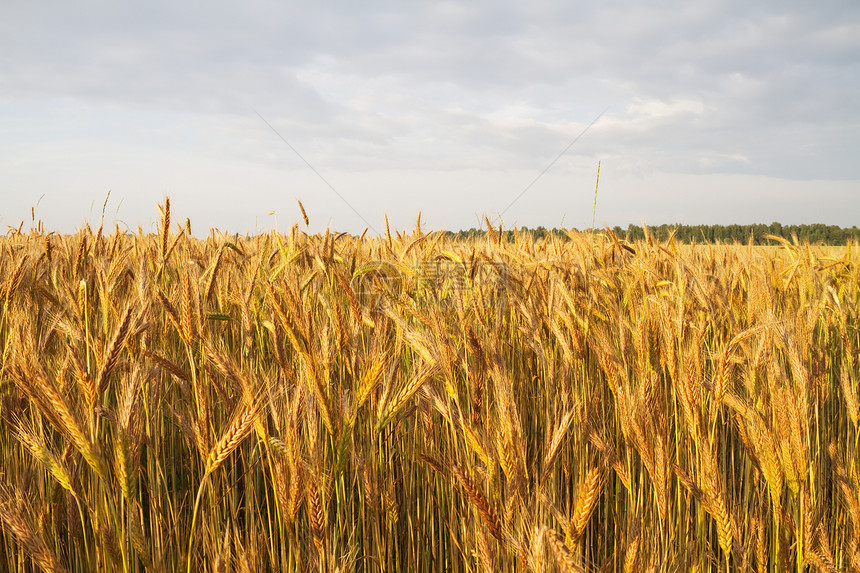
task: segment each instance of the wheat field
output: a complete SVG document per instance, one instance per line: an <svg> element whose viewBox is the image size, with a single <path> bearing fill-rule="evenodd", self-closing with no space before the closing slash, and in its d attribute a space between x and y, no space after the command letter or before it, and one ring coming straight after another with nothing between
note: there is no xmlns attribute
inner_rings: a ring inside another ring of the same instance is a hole
<svg viewBox="0 0 860 573"><path fill-rule="evenodd" d="M419 572L860 571L860 468L858 462L858 309L860 258L855 247L831 249L783 241L770 249L739 245L684 246L651 238L631 244L609 232L537 239L524 232L507 242L492 226L483 239L461 243L422 229L374 238L302 232L305 226L248 237L211 232L205 240L191 237L190 226L173 226L166 202L157 234L83 229L73 235L12 232L0 240L0 571L354 571Z"/></svg>

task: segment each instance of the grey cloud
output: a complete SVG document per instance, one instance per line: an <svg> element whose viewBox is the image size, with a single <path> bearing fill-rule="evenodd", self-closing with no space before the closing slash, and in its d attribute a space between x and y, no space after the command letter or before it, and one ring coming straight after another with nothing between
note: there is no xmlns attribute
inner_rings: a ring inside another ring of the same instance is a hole
<svg viewBox="0 0 860 573"><path fill-rule="evenodd" d="M304 3L253 2L47 3L8 2L0 26L0 99L14 109L22 101L71 102L69 108L125 110L157 120L147 140L139 124L129 127L152 146L177 126L162 118L181 116L204 150L216 159L298 170L303 166L252 112L257 109L314 164L330 172L489 169L539 171L606 105L609 113L553 169L562 174L610 157L622 172L735 173L794 178L860 179L860 166L853 157L860 142L860 4L849 2L712 2L659 2L363 2ZM25 144L28 126L18 123L12 145Z"/></svg>

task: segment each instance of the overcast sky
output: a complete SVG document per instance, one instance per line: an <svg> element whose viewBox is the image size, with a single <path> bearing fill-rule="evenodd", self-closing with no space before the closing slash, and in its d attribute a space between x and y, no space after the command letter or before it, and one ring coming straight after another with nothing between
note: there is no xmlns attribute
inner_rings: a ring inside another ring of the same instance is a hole
<svg viewBox="0 0 860 573"><path fill-rule="evenodd" d="M410 2L166 2L51 2L0 0L0 227L29 225L32 205L49 230L67 232L99 220L107 191L111 191L104 222L153 231L162 198L170 196L176 219L190 218L197 234L214 227L240 233L288 228L301 217L295 200L304 202L313 230L382 231L385 212L398 228L412 228L419 210L426 229L477 228L485 215L508 226L590 227L598 163L597 225L783 222L860 225L860 2L847 1L565 2L532 1Z"/></svg>

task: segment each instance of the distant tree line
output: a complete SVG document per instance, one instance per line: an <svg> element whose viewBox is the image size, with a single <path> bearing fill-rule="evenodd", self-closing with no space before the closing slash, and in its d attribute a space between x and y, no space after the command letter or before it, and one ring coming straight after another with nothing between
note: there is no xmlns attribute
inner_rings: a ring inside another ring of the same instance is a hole
<svg viewBox="0 0 860 573"><path fill-rule="evenodd" d="M671 235L677 241L687 244L734 243L765 245L775 243L767 236L776 236L792 241L796 239L802 243L829 245L844 245L849 241L860 244L860 229L856 226L845 228L833 225L817 224L785 225L775 222L769 225L763 224L737 225L667 225L647 226L647 231L652 237L665 242ZM550 229L540 226L534 229L523 227L518 228L518 233L527 233L537 239L555 236L561 239L568 239L568 231L578 232L578 229ZM630 224L626 229L618 226L611 229L616 236L632 242L645 239L645 227ZM473 228L456 232L447 231L448 237L466 240L485 236L487 230ZM504 240L511 242L515 240L515 231L506 229L502 234ZM596 233L604 229L595 229Z"/></svg>

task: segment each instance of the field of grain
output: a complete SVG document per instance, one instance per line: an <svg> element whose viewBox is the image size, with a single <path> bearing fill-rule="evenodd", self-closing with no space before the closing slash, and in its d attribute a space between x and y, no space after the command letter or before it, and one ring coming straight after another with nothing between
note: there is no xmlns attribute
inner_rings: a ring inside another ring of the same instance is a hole
<svg viewBox="0 0 860 573"><path fill-rule="evenodd" d="M778 247L695 246L649 240L629 244L607 232L504 242L494 230L475 242L453 242L439 233L416 231L371 239L331 234L309 236L297 225L288 233L241 237L214 232L201 241L172 223L167 203L157 235L85 229L73 235L11 233L0 241L0 571L356 571L417 572L860 571L860 465L858 461L858 306L860 262L856 248L828 249L785 243Z"/></svg>

